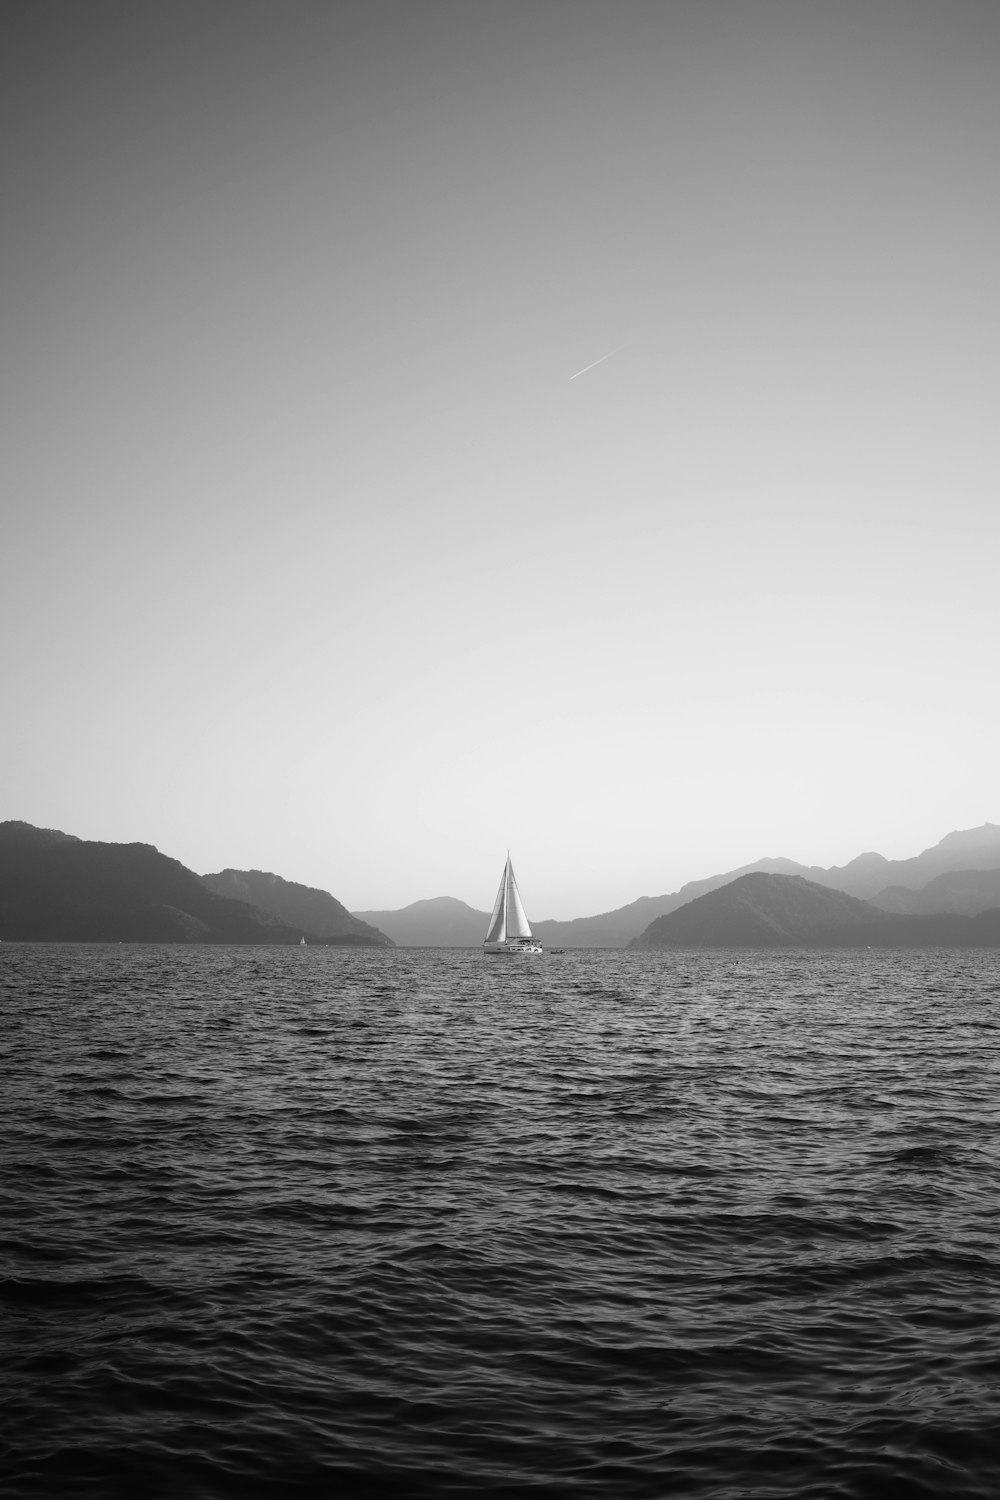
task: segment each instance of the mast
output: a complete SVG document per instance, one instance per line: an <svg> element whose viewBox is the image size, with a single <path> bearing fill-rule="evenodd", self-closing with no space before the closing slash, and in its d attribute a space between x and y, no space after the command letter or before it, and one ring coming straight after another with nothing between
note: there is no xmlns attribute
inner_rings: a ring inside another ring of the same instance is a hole
<svg viewBox="0 0 1000 1500"><path fill-rule="evenodd" d="M507 935L519 938L532 938L531 929L520 896L516 881L508 853L508 888L507 911Z"/></svg>
<svg viewBox="0 0 1000 1500"><path fill-rule="evenodd" d="M532 932L520 897L509 851L484 942L488 945L505 945L512 939L532 939Z"/></svg>

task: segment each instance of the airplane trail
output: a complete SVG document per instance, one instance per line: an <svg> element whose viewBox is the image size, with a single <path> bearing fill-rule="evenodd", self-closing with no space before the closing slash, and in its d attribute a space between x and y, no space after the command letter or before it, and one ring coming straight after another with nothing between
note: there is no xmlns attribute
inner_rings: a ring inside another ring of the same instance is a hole
<svg viewBox="0 0 1000 1500"><path fill-rule="evenodd" d="M620 345L586 366L569 377L571 381L576 379L612 357L620 351L626 345Z"/></svg>

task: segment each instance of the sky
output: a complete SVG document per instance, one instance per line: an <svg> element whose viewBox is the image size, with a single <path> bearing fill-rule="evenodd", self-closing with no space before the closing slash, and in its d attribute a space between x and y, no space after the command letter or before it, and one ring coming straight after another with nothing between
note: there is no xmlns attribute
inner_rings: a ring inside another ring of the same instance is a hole
<svg viewBox="0 0 1000 1500"><path fill-rule="evenodd" d="M586 0L114 3L7 4L0 18L0 647L0 814L96 839L150 842L198 871L256 867L329 890L354 910L387 909L446 893L488 910L510 848L529 918L584 916L770 855L828 867L868 850L907 858L954 829L1000 820L1000 586L1000 9L993 0L592 2Z"/></svg>

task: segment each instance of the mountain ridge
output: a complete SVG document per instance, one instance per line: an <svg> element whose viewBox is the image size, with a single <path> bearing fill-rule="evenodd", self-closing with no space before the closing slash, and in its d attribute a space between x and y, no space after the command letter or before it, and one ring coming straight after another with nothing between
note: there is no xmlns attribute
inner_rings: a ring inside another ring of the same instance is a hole
<svg viewBox="0 0 1000 1500"><path fill-rule="evenodd" d="M315 942L325 941L318 934L295 927L245 901L216 893L192 870L148 844L91 841L13 820L0 824L0 939L18 941L255 943L270 944L298 943L303 935ZM349 935L331 941L364 941Z"/></svg>
<svg viewBox="0 0 1000 1500"><path fill-rule="evenodd" d="M1000 826L989 822L972 829L954 831L916 856L903 860L889 860L874 851L863 852L843 866L811 867L783 857L767 857L729 871L685 883L677 891L657 897L643 896L609 912L566 920L549 919L531 920L532 930L546 947L626 947L653 921L748 873L796 875L813 882L864 899L875 898L894 883L906 887L907 880L917 883L963 867L955 861L980 861L980 869L1000 868ZM428 902L415 902L397 911L358 911L353 915L377 925L402 946L478 946L483 941L489 916L452 897L440 897ZM434 921L433 902L450 902L475 918L449 928Z"/></svg>
<svg viewBox="0 0 1000 1500"><path fill-rule="evenodd" d="M285 879L273 873L257 870L240 870L228 867L222 871L203 875L202 880L215 894L245 901L304 933L312 933L321 940L352 938L371 944L391 945L392 941L384 932L354 916L329 892Z"/></svg>
<svg viewBox="0 0 1000 1500"><path fill-rule="evenodd" d="M915 914L946 913L975 916L992 907L1000 906L1000 868L949 871L934 877L924 885L914 889L899 885L886 887L871 899L873 904L886 911Z"/></svg>
<svg viewBox="0 0 1000 1500"><path fill-rule="evenodd" d="M798 876L751 872L657 919L629 945L635 949L761 947L833 948L837 947L992 946L1000 944L1000 909L987 910L976 917L936 913L923 915L886 912L867 901Z"/></svg>
<svg viewBox="0 0 1000 1500"><path fill-rule="evenodd" d="M489 920L489 912L479 911L457 898L442 896L421 899L395 911L364 911L351 914L357 919L373 925L385 933L399 946L474 947L482 943Z"/></svg>
<svg viewBox="0 0 1000 1500"><path fill-rule="evenodd" d="M478 947L483 940L489 914L453 897L427 898L393 912L351 912L329 893L265 872L228 869L201 877L148 844L114 844L80 839L73 835L11 819L0 824L0 936L76 940L288 942L302 935L311 941ZM533 930L547 947L626 947L654 922L751 873L802 878L818 886L867 900L885 916L932 916L940 914L984 919L976 931L987 931L1000 875L1000 826L988 822L971 829L953 831L912 859L890 860L869 850L841 867L807 867L785 858L771 858L686 884L677 891L661 897L641 897L613 911L583 918L534 921Z"/></svg>

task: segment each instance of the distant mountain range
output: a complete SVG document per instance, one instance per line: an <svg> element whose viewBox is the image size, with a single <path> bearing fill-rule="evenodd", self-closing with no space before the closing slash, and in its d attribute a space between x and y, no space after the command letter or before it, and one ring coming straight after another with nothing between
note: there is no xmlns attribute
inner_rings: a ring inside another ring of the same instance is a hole
<svg viewBox="0 0 1000 1500"><path fill-rule="evenodd" d="M460 900L450 897L436 897L417 901L399 910L357 912L353 914L358 920L373 924L391 937L393 943L399 946L477 947L483 943L489 920L489 913L478 911Z"/></svg>
<svg viewBox="0 0 1000 1500"><path fill-rule="evenodd" d="M228 871L211 878L225 887L219 890L174 859L145 844L116 844L81 840L57 830L43 830L22 822L0 822L0 939L30 941L185 942L282 944L306 941L387 945L390 939L354 919L331 896L254 872L243 872L248 890L257 875L254 902L236 894L239 872ZM295 900L317 918L316 927L298 919Z"/></svg>
<svg viewBox="0 0 1000 1500"><path fill-rule="evenodd" d="M937 876L915 890L899 885L888 886L872 899L873 904L887 911L909 914L951 913L974 916L993 907L1000 907L1000 869L954 870Z"/></svg>
<svg viewBox="0 0 1000 1500"><path fill-rule="evenodd" d="M626 947L646 930L650 923L747 874L758 873L801 877L818 885L864 899L871 899L885 910L929 914L935 910L971 917L1000 903L994 896L1000 869L1000 825L985 823L981 827L950 833L937 844L910 859L892 861L876 853L863 853L843 867L808 867L786 858L769 858L687 884L669 895L641 898L612 912L566 921L532 920L532 930L547 947ZM358 918L375 924L398 944L409 946L478 946L484 939L489 916L453 898L440 897L392 911L356 912ZM952 886L929 889L927 901L942 900L941 906L923 906L915 894L944 875L955 878ZM915 892L914 904L897 894L901 890Z"/></svg>
<svg viewBox="0 0 1000 1500"><path fill-rule="evenodd" d="M0 938L25 940L268 943L308 942L334 944L477 947L483 942L489 915L449 896L419 901L397 911L351 913L328 892L294 883L269 872L228 869L202 877L149 845L93 842L21 822L0 823ZM989 824L953 833L911 860L890 861L872 852L828 871L774 858L688 884L670 895L642 898L612 912L570 921L536 921L532 927L547 947L712 946L775 944L1000 944L1000 826Z"/></svg>
<svg viewBox="0 0 1000 1500"><path fill-rule="evenodd" d="M885 911L872 903L797 876L755 872L740 877L653 921L630 945L635 948L751 947L1000 946L1000 909L987 910L974 917L950 914L904 915Z"/></svg>

